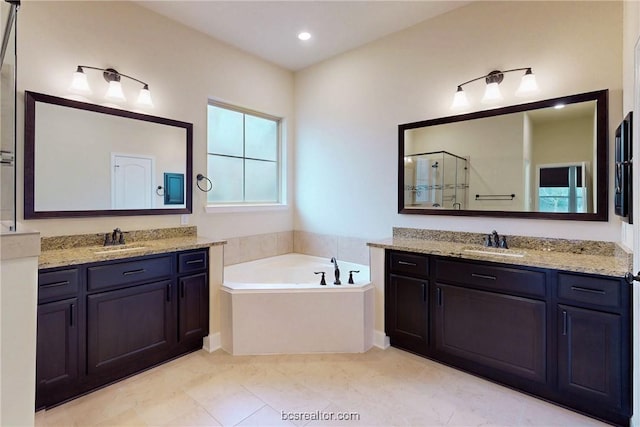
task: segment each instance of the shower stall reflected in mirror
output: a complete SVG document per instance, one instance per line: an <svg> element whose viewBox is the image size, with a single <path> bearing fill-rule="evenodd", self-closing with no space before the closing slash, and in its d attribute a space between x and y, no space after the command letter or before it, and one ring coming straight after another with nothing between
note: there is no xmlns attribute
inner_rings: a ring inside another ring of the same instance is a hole
<svg viewBox="0 0 640 427"><path fill-rule="evenodd" d="M405 208L425 208L464 209L468 208L468 159L445 151L437 151L407 155L404 159L404 180L405 184L404 193Z"/></svg>

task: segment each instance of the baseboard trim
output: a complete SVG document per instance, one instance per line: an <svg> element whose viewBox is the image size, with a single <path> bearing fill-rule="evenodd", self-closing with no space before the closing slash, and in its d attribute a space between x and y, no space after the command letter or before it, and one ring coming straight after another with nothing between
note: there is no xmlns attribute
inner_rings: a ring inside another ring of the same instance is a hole
<svg viewBox="0 0 640 427"><path fill-rule="evenodd" d="M221 348L221 336L219 332L218 333L210 334L203 339L203 349L210 353L211 353Z"/></svg>
<svg viewBox="0 0 640 427"><path fill-rule="evenodd" d="M384 350L390 347L390 340L388 336L383 332L374 330L374 336L373 345L376 347Z"/></svg>

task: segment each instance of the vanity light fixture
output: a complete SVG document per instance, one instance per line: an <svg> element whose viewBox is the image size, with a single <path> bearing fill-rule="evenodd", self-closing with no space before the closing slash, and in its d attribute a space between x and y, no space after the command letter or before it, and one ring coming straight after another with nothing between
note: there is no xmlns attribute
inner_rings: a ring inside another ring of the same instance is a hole
<svg viewBox="0 0 640 427"><path fill-rule="evenodd" d="M70 90L80 94L91 94L92 92L87 80L87 76L84 72L85 69L97 70L103 72L103 77L109 84L108 88L105 94L106 99L117 102L125 102L126 98L123 92L121 84L121 78L124 77L135 81L143 85L137 100L137 104L141 106L153 107L153 104L148 84L136 78L123 74L112 68L102 68L83 65L78 65L71 84Z"/></svg>
<svg viewBox="0 0 640 427"><path fill-rule="evenodd" d="M539 91L534 74L529 66L524 68L509 69L504 71L495 70L485 75L467 81L458 85L451 107L453 110L468 108L470 105L465 92L462 87L468 84L479 80L484 79L486 84L484 95L481 102L489 104L502 100L502 95L500 91L499 85L503 80L506 73L518 71L525 71L519 86L516 92L516 96L525 96Z"/></svg>

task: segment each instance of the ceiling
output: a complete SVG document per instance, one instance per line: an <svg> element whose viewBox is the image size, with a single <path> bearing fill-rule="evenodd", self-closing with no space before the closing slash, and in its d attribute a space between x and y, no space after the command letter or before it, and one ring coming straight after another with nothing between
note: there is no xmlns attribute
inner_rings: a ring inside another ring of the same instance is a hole
<svg viewBox="0 0 640 427"><path fill-rule="evenodd" d="M141 0L136 3L254 55L293 71L299 70L370 42L466 4L471 1L416 0L412 1L317 1L306 0L296 1L212 1L193 1L169 0L155 1ZM305 42L298 40L297 33L307 30L313 37Z"/></svg>

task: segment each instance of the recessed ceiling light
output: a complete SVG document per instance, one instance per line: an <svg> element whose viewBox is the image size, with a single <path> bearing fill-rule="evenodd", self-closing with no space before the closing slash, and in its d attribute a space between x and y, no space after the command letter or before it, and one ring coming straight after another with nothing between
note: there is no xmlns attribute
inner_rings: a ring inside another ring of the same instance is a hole
<svg viewBox="0 0 640 427"><path fill-rule="evenodd" d="M306 41L310 39L311 38L311 34L307 32L302 32L298 34L298 39L304 41Z"/></svg>

